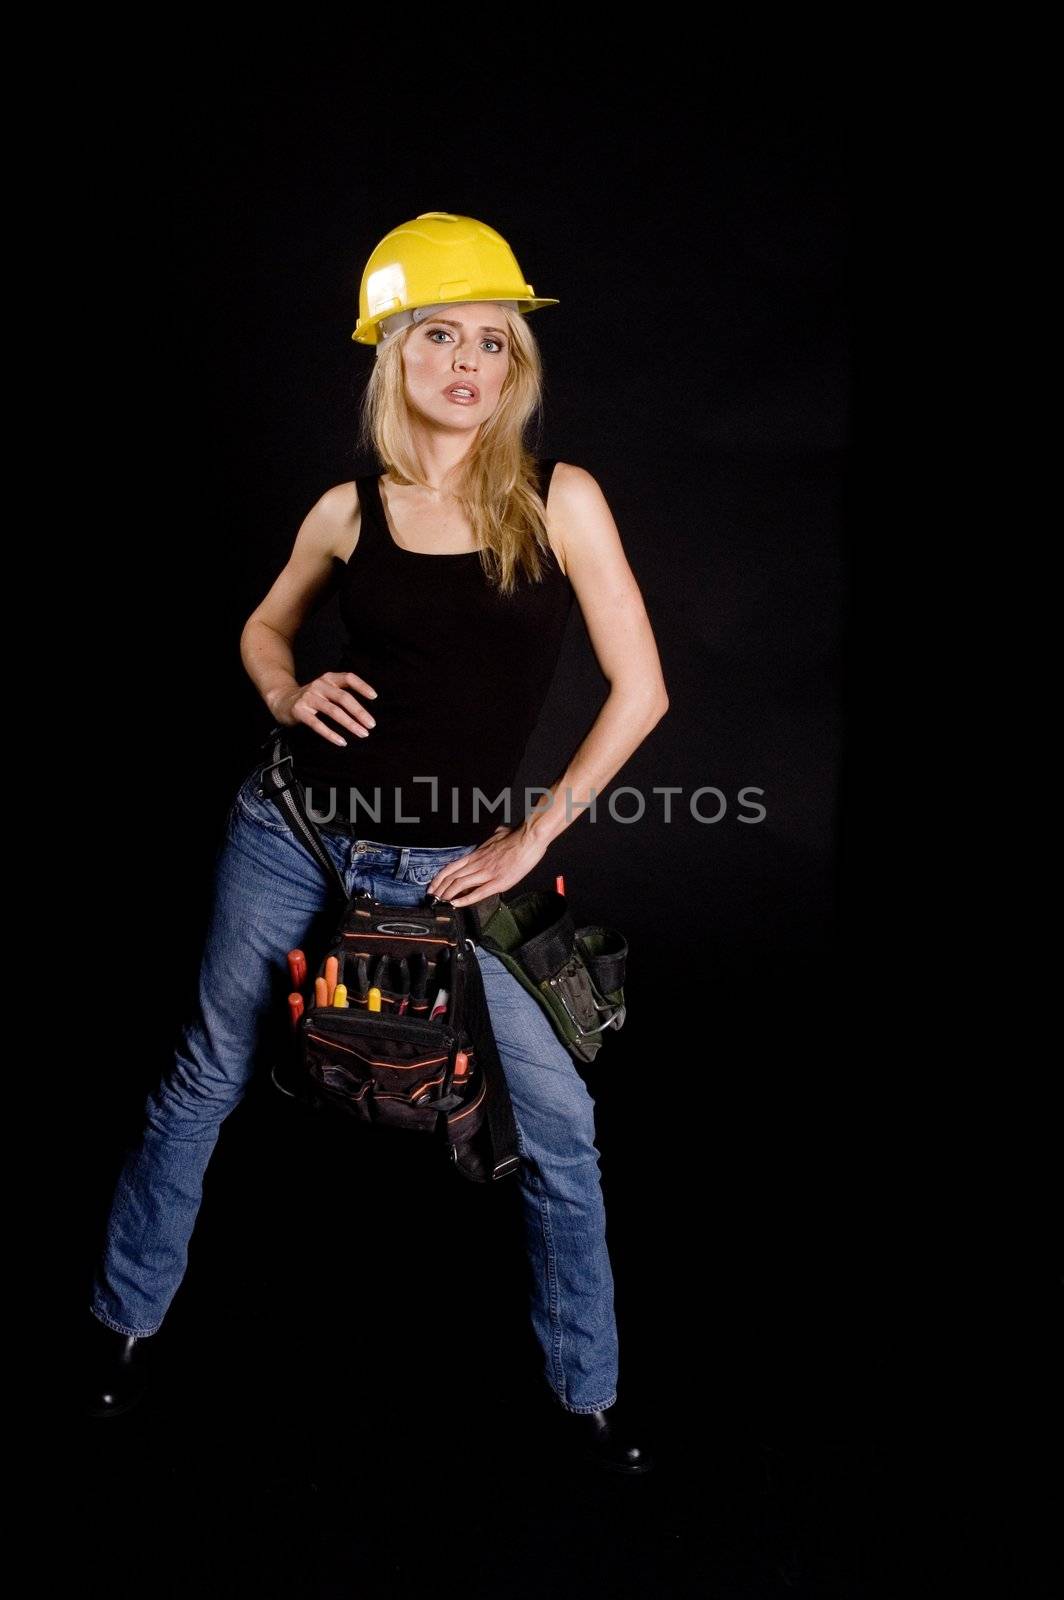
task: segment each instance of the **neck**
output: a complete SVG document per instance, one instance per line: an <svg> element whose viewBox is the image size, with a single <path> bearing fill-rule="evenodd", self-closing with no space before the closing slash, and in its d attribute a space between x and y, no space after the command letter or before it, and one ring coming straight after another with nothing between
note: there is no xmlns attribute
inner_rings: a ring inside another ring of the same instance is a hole
<svg viewBox="0 0 1064 1600"><path fill-rule="evenodd" d="M468 435L430 429L414 418L412 429L417 458L429 487L425 492L441 495L448 493L448 483L455 470L468 455L473 446L479 429Z"/></svg>

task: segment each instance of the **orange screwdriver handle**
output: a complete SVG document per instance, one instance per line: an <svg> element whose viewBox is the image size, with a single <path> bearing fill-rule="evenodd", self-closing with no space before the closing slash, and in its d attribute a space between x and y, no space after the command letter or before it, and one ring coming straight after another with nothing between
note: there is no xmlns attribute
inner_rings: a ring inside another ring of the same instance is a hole
<svg viewBox="0 0 1064 1600"><path fill-rule="evenodd" d="M330 1007L333 1003L334 993L339 977L339 961L337 956L329 956L325 962L324 975L327 988L327 998L325 1003Z"/></svg>

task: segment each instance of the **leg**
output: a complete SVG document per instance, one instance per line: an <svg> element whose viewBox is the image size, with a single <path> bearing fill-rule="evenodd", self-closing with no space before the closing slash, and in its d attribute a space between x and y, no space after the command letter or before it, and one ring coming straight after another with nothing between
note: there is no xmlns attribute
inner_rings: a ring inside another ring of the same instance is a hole
<svg viewBox="0 0 1064 1600"><path fill-rule="evenodd" d="M605 1234L605 1211L595 1144L594 1103L572 1059L538 1005L498 959L478 945L477 955L484 982L491 1021L513 1106L521 1163L519 1175L530 1266L532 1323L544 1353L547 1382L566 1411L593 1412L612 1406L617 1398L618 1346L613 1300L613 1281ZM353 856L364 863L367 887L384 903L420 905L425 886L443 865L474 846L446 850L365 846Z"/></svg>
<svg viewBox="0 0 1064 1600"><path fill-rule="evenodd" d="M173 1066L147 1100L141 1143L128 1152L118 1178L107 1225L104 1250L93 1279L91 1309L98 1320L116 1332L143 1338L157 1331L185 1273L189 1243L202 1198L203 1177L225 1118L242 1099L253 1071L264 1022L284 991L286 951L303 943L331 893L322 868L297 841L275 805L254 795L254 771L242 786L231 809L215 868L214 900L201 967L196 1010L179 1034ZM326 835L342 871L346 869L351 844L338 835Z"/></svg>
<svg viewBox="0 0 1064 1600"><path fill-rule="evenodd" d="M545 1356L545 1378L566 1411L589 1412L610 1407L617 1399L618 1342L614 1311L614 1286L606 1239L606 1220L595 1137L594 1102L570 1055L536 1002L493 953L477 947L493 1028L512 1101L522 1161L519 1174L531 1275L531 1320Z"/></svg>

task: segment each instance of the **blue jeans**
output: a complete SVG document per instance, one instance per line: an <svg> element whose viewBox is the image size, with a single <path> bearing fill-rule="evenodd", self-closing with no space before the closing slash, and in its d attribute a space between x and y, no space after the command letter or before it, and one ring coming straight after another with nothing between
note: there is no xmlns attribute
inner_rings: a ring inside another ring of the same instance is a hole
<svg viewBox="0 0 1064 1600"><path fill-rule="evenodd" d="M120 1333L145 1337L157 1332L186 1271L189 1242L202 1199L203 1177L224 1121L246 1092L287 952L301 945L332 894L322 868L295 838L281 809L256 794L257 763L234 798L215 865L214 896L193 1017L180 1031L174 1064L147 1100L143 1134L123 1160L107 1224L105 1246L93 1276L91 1310L100 1321ZM533 1328L544 1354L544 1378L564 1409L587 1413L616 1401L618 1354L613 1278L607 1249L593 1098L542 1010L496 956L477 946L490 1015L514 1110ZM438 870L476 847L401 847L322 831L350 893L363 888L387 904L416 906Z"/></svg>

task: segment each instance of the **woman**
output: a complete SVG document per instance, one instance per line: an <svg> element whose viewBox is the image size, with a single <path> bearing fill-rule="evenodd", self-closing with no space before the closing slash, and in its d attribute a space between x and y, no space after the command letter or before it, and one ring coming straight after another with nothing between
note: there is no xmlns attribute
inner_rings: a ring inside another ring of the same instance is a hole
<svg viewBox="0 0 1064 1600"><path fill-rule="evenodd" d="M364 410L364 433L388 471L330 488L305 517L287 564L242 630L242 662L292 749L295 774L350 893L365 888L387 903L417 905L427 892L463 907L520 883L625 762L665 712L667 700L651 628L607 505L593 476L574 465L537 463L522 444L526 425L540 403L541 366L526 314L541 305L500 235L471 218L431 212L393 231L378 245L363 274L356 340L377 347ZM219 856L196 1014L182 1031L173 1069L148 1101L144 1134L120 1173L92 1293L94 1339L103 1346L89 1407L96 1416L125 1411L144 1391L142 1343L157 1331L184 1274L206 1168L222 1122L244 1095L287 950L305 944L332 891L320 866L289 829L285 813L259 791L257 762L233 802ZM546 1385L569 1429L600 1464L620 1471L646 1471L650 1458L623 1431L616 1407L617 1339L592 1098L537 1003L494 955L476 948L517 1126L534 1329L544 1352ZM574 595L611 692L563 774L525 815L508 790L548 688ZM299 684L292 649L299 627L336 582L350 640L343 667Z"/></svg>

